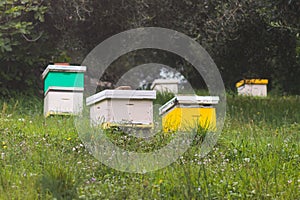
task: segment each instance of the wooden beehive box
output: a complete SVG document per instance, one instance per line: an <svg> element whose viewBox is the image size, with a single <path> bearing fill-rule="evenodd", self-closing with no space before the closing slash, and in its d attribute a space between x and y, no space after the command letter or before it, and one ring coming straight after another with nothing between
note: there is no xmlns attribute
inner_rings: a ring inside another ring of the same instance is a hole
<svg viewBox="0 0 300 200"><path fill-rule="evenodd" d="M77 66L55 65L48 65L42 75L44 82L44 115L46 116L53 115L78 114L81 112L83 104L84 77L84 73L86 70L86 66Z"/></svg>
<svg viewBox="0 0 300 200"><path fill-rule="evenodd" d="M87 106L90 106L90 116L91 124L96 125L102 125L103 127L122 126L149 128L153 127L153 101L156 97L156 91L138 90L105 90L101 92L91 96L86 99Z"/></svg>
<svg viewBox="0 0 300 200"><path fill-rule="evenodd" d="M209 129L211 130L215 129L216 125L216 111L214 106L219 103L219 97L215 96L200 96L193 95L189 96L176 96L159 108L159 113L162 117L162 124L164 132L185 131L189 131L196 128L200 126L205 129Z"/></svg>
<svg viewBox="0 0 300 200"><path fill-rule="evenodd" d="M236 87L239 95L254 96L263 96L263 97L267 96L267 88L268 80L266 79L245 79L236 83Z"/></svg>

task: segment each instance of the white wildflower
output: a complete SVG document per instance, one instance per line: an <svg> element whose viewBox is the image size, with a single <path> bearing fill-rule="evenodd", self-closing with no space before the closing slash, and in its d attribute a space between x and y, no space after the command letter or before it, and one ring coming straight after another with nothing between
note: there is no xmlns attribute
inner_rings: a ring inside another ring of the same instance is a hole
<svg viewBox="0 0 300 200"><path fill-rule="evenodd" d="M238 149L234 149L233 151L235 155L236 155L238 151L236 150Z"/></svg>
<svg viewBox="0 0 300 200"><path fill-rule="evenodd" d="M24 122L26 120L23 118L19 118L18 121Z"/></svg>

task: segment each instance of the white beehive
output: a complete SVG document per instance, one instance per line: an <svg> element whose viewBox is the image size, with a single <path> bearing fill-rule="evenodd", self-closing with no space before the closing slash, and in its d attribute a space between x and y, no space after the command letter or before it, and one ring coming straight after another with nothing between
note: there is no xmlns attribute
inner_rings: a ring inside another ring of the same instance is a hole
<svg viewBox="0 0 300 200"><path fill-rule="evenodd" d="M90 120L93 125L103 125L104 127L117 126L153 127L153 101L156 97L156 91L136 90L105 90L101 92L91 96L86 99L86 103L90 108Z"/></svg>
<svg viewBox="0 0 300 200"><path fill-rule="evenodd" d="M175 79L155 79L151 86L152 91L153 90L155 90L161 92L170 92L176 94L178 93L178 87L179 81Z"/></svg>
<svg viewBox="0 0 300 200"><path fill-rule="evenodd" d="M48 65L42 75L44 82L44 114L46 118L50 115L77 115L82 111L83 103L84 77L84 73L86 70L86 66L72 66L64 64L57 64L53 65Z"/></svg>
<svg viewBox="0 0 300 200"><path fill-rule="evenodd" d="M236 83L236 87L239 95L254 96L267 96L267 88L268 80L266 79L244 79L246 80L242 80Z"/></svg>

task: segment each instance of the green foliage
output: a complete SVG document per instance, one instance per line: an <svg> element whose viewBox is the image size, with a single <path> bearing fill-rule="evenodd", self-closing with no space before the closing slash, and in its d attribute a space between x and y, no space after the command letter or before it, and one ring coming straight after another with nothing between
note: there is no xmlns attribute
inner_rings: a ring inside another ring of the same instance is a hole
<svg viewBox="0 0 300 200"><path fill-rule="evenodd" d="M84 58L94 47L107 38L113 35L132 28L153 26L177 30L193 38L203 46L210 54L219 68L227 88L234 89L235 82L243 78L266 78L270 79L269 89L290 93L299 94L299 76L300 72L299 53L299 1L294 0L288 1L238 1L229 0L224 2L219 0L205 1L184 0L179 2L171 0L145 0L141 2L137 0L121 1L111 1L83 0L66 1L54 0L50 1L36 0L8 0L0 2L0 50L1 54L0 63L0 93L8 95L13 91L35 92L42 89L42 83L39 76L49 62L62 62L81 63ZM178 56L146 49L123 56L111 65L111 70L106 71L101 80L105 81L116 82L120 76L133 67L148 62L155 62L162 63L175 68L186 77L191 84L197 89L205 89L204 83L191 65ZM91 72L92 78L101 78Z"/></svg>
<svg viewBox="0 0 300 200"><path fill-rule="evenodd" d="M46 48L47 43L44 43L44 47L36 43L39 42L45 41L44 33L38 26L44 21L44 15L48 8L43 3L43 1L37 0L34 1L30 0L8 0L6 1L1 1L0 8L0 47L1 55L0 64L1 68L0 77L0 94L5 95L11 95L14 93L20 93L36 92L38 87L36 80L39 80L39 67L44 61L42 57L45 52L44 48Z"/></svg>
<svg viewBox="0 0 300 200"><path fill-rule="evenodd" d="M161 92L157 91L156 94L156 99L154 100L154 104L163 105L173 98L175 96L174 93L168 92Z"/></svg>
<svg viewBox="0 0 300 200"><path fill-rule="evenodd" d="M0 19L1 23L0 28L0 51L3 53L7 51L12 51L14 46L20 45L19 36L22 35L26 38L26 35L31 35L35 26L35 23L40 22L44 22L44 15L46 11L46 7L42 5L42 1L36 0L35 1L29 0L7 0L0 3L0 14L1 12Z"/></svg>

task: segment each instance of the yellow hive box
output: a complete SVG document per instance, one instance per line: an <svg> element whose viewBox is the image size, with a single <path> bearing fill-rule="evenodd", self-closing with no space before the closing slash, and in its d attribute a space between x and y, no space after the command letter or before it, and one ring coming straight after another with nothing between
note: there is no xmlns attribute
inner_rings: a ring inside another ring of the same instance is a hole
<svg viewBox="0 0 300 200"><path fill-rule="evenodd" d="M245 79L236 83L236 85L237 91L239 95L254 96L260 96L264 97L267 96L267 88L268 80L266 79Z"/></svg>
<svg viewBox="0 0 300 200"><path fill-rule="evenodd" d="M219 97L213 96L198 96L194 95L192 96L176 96L160 108L159 111L160 115L162 115L162 125L164 132L185 131L189 131L198 128L200 125L202 128L212 130L216 128L216 111L214 105L218 104L219 100Z"/></svg>

